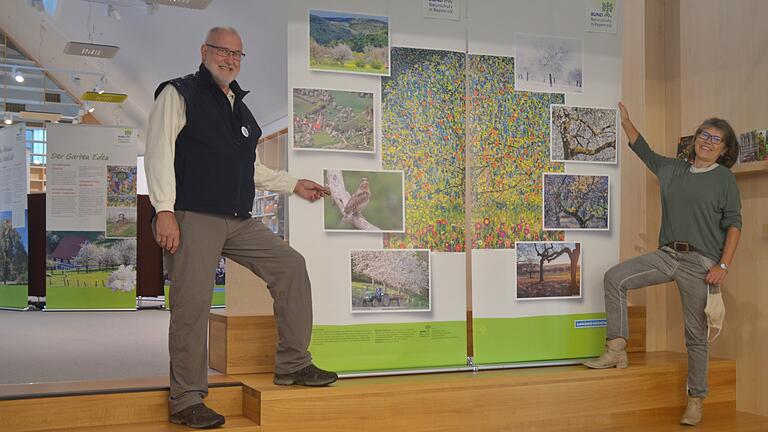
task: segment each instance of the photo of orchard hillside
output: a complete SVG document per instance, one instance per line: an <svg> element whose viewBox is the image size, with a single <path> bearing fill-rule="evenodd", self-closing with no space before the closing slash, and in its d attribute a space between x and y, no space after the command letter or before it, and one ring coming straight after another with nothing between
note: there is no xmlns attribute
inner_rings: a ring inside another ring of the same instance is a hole
<svg viewBox="0 0 768 432"><path fill-rule="evenodd" d="M350 250L352 312L411 311L409 312L431 311L430 267L429 250L405 249L407 250Z"/></svg>
<svg viewBox="0 0 768 432"><path fill-rule="evenodd" d="M293 148L298 149L367 152L374 153L374 120L373 93L369 92L347 91L305 88L293 88Z"/></svg>
<svg viewBox="0 0 768 432"><path fill-rule="evenodd" d="M309 10L309 66L311 70L360 73L389 76L389 26L388 17L330 11Z"/></svg>
<svg viewBox="0 0 768 432"><path fill-rule="evenodd" d="M515 244L517 261L516 299L565 298L581 298L581 243L568 242L519 242Z"/></svg>
<svg viewBox="0 0 768 432"><path fill-rule="evenodd" d="M136 281L136 239L106 239L103 232L48 231L46 236L47 246L46 281L48 291L59 289L76 289L93 291L89 293L97 297L117 292L134 292Z"/></svg>
<svg viewBox="0 0 768 432"><path fill-rule="evenodd" d="M584 175L545 173L543 177L543 198L544 206L543 210L544 230L609 230L609 179L607 175Z"/></svg>

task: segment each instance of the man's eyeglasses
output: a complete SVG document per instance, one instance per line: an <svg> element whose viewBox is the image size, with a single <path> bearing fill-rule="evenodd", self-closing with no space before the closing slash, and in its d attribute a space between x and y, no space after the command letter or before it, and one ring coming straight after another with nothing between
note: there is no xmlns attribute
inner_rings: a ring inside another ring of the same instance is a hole
<svg viewBox="0 0 768 432"><path fill-rule="evenodd" d="M720 144L723 142L723 138L719 136L715 135L713 135L705 131L703 131L699 133L698 137L702 139L704 141L708 141L716 145Z"/></svg>
<svg viewBox="0 0 768 432"><path fill-rule="evenodd" d="M227 48L214 45L213 44L205 43L206 46L213 48L216 54L221 57L231 57L236 60L240 60L245 57L245 53L236 50L232 50Z"/></svg>

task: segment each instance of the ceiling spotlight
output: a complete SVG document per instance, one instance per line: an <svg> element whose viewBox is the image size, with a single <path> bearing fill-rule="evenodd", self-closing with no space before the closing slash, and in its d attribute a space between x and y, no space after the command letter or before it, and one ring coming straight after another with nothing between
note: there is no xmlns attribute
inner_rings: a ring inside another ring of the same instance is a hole
<svg viewBox="0 0 768 432"><path fill-rule="evenodd" d="M19 83L23 83L25 79L21 72L16 69L18 68L14 67L12 69L12 74L15 81Z"/></svg>
<svg viewBox="0 0 768 432"><path fill-rule="evenodd" d="M83 106L84 111L88 113L91 113L95 111L95 107L87 103Z"/></svg>
<svg viewBox="0 0 768 432"><path fill-rule="evenodd" d="M11 125L13 122L13 117L11 113L10 112L6 112L4 118L4 124L9 125Z"/></svg>
<svg viewBox="0 0 768 432"><path fill-rule="evenodd" d="M105 15L116 20L121 20L121 15L117 9L112 4L108 4L110 5L107 5L106 13Z"/></svg>

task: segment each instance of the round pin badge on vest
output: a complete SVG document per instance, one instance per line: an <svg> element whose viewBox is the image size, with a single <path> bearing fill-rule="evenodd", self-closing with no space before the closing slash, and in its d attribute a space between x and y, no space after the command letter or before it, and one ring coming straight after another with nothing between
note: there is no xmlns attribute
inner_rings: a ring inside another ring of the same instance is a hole
<svg viewBox="0 0 768 432"><path fill-rule="evenodd" d="M241 129L241 133L242 131L243 136L247 138L249 136L249 132L247 127L246 126L242 126Z"/></svg>

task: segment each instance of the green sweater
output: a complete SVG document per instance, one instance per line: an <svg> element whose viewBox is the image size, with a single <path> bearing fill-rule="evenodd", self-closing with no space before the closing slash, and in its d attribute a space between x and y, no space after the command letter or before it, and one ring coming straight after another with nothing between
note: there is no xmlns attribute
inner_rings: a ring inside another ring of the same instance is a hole
<svg viewBox="0 0 768 432"><path fill-rule="evenodd" d="M659 247L675 241L687 242L703 254L716 262L720 262L728 227L742 228L740 196L735 177L729 169L721 165L707 172L695 173L690 172L691 164L681 159L665 157L654 152L649 146L644 137L640 136L630 147L658 178L661 192L662 220L659 237Z"/></svg>

